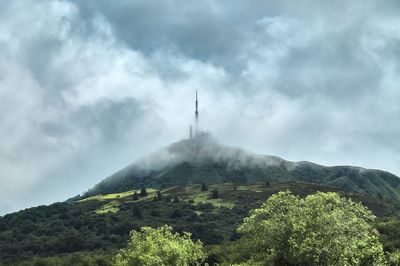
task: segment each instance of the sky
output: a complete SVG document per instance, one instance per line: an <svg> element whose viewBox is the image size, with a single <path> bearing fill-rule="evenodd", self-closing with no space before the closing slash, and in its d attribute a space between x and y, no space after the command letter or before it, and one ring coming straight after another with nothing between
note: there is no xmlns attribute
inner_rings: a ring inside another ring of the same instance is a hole
<svg viewBox="0 0 400 266"><path fill-rule="evenodd" d="M210 131L221 143L244 148L260 154L276 155L291 161L306 160L326 165L353 165L388 171L400 176L400 16L400 4L397 0L377 1L368 0L238 1L181 1L35 0L0 1L0 215L28 207L60 201L84 192L96 183L139 158L171 143L187 137L189 124L194 120L194 92L199 91L200 128Z"/></svg>

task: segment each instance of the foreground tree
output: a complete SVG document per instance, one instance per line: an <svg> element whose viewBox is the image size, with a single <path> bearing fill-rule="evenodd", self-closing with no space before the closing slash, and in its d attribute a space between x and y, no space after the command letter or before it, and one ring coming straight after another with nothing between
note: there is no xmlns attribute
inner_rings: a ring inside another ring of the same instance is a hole
<svg viewBox="0 0 400 266"><path fill-rule="evenodd" d="M130 265L141 266L165 266L174 265L178 266L199 265L204 261L206 255L201 242L200 241L194 242L190 239L191 234L185 232L182 234L172 232L172 227L165 225L165 226L155 229L148 227L143 227L140 232L133 230L130 234L130 239L127 248L121 249L114 259L114 265L119 266L126 266Z"/></svg>
<svg viewBox="0 0 400 266"><path fill-rule="evenodd" d="M296 196L288 192L281 192L272 196L260 208L251 211L249 217L245 218L244 223L238 228L238 232L244 236L243 240L247 249L248 261L243 265L385 265L382 245L379 241L377 231L373 228L374 215L362 205L341 197L335 193L318 193L302 198Z"/></svg>

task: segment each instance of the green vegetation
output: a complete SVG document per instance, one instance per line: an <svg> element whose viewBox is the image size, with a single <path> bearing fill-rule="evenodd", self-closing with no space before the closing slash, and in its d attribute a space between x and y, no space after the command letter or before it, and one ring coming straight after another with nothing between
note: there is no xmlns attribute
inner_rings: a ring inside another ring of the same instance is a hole
<svg viewBox="0 0 400 266"><path fill-rule="evenodd" d="M185 186L195 184L203 184L202 188L203 192L210 185L223 183L246 184L263 183L267 186L272 183L281 182L302 182L313 183L335 188L348 193L363 193L391 201L396 204L400 205L400 178L387 172L376 170L370 170L349 166L326 167L308 162L289 162L277 157L256 155L242 150L223 146L207 137L201 140L183 140L167 147L167 151L179 159L170 163L159 169L145 171L138 165L128 167L103 180L88 192L87 196L120 192L147 187L162 189L177 186Z"/></svg>
<svg viewBox="0 0 400 266"><path fill-rule="evenodd" d="M94 211L98 214L113 213L115 213L119 211L118 205L119 207L120 203L117 201L114 200L107 203L98 209L99 210Z"/></svg>
<svg viewBox="0 0 400 266"><path fill-rule="evenodd" d="M133 198L135 194L139 196L139 193L142 193L142 189L143 191L143 195L141 195L141 199L147 199L151 196L153 196L157 193L157 189L147 188L149 189L144 188L143 190L142 188L138 194L138 190L131 190L123 192L106 194L100 194L92 196L77 200L77 202L83 202L93 200L106 201L110 200L125 199L132 197Z"/></svg>
<svg viewBox="0 0 400 266"><path fill-rule="evenodd" d="M382 245L379 241L379 237L373 225L375 216L362 205L340 197L335 193L319 193L302 198L294 195L289 192L281 192L271 197L258 209L252 210L237 231L245 236L244 243L245 254L249 254L249 260L245 265L374 265L386 265Z"/></svg>
<svg viewBox="0 0 400 266"><path fill-rule="evenodd" d="M132 194L132 199L135 200L135 201L139 199L139 197L136 191L135 191L133 195Z"/></svg>
<svg viewBox="0 0 400 266"><path fill-rule="evenodd" d="M140 197L146 197L148 195L147 191L145 187L142 187L140 193Z"/></svg>
<svg viewBox="0 0 400 266"><path fill-rule="evenodd" d="M75 252L61 255L57 256L45 257L35 257L22 261L20 261L12 265L25 266L79 266L112 266L113 258L115 255L116 251L98 251L96 252ZM4 263L0 262L0 265L11 265L8 263Z"/></svg>
<svg viewBox="0 0 400 266"><path fill-rule="evenodd" d="M213 190L211 195L212 199L218 199L219 197L219 193L217 189L215 189Z"/></svg>
<svg viewBox="0 0 400 266"><path fill-rule="evenodd" d="M157 191L147 188L148 196L133 200L134 189L128 192L98 195L73 202L56 203L48 206L41 206L6 215L0 218L0 265L36 265L67 265L72 258L76 263L72 265L108 265L93 262L114 256L117 250L127 246L129 239L129 232L133 229L137 231L143 227L157 228L167 224L173 227L176 233L190 232L194 241L200 240L204 243L208 255L206 260L210 265L226 263L237 263L245 259L240 255L243 249L243 243L236 230L251 209L259 208L268 198L280 191L291 190L293 194L303 197L320 191L325 192L333 191L368 206L378 217L376 224L385 252L390 252L394 262L396 251L400 250L400 226L399 211L396 206L384 200L364 194L345 194L334 188L304 182L276 183L271 182L268 187L263 183L237 184L230 183L210 184L208 191L201 192L201 185L177 186L161 190L159 198ZM218 199L212 199L213 190L218 190Z"/></svg>
<svg viewBox="0 0 400 266"><path fill-rule="evenodd" d="M0 217L0 265L105 265L130 263L147 265L162 264L194 264L186 260L179 262L178 258L188 258L187 248L180 247L184 243L197 246L199 262L203 257L208 265L260 265L378 265L387 262L391 265L400 265L400 179L390 173L347 166L326 167L306 162L292 163L276 157L256 155L239 149L222 146L207 137L194 140L184 140L168 147L161 153L162 163L158 164L156 158L149 158L146 169L134 164L105 179L84 195L71 198L65 202L31 208ZM202 254L198 241L204 243L206 258ZM169 163L166 154L171 154L174 159ZM377 219L358 203L369 208ZM288 190L293 193L274 194ZM162 254L153 252L163 250Z"/></svg>
<svg viewBox="0 0 400 266"><path fill-rule="evenodd" d="M164 226L157 229L153 229L149 227L143 227L140 232L135 230L131 231L129 241L127 247L119 251L114 260L114 266L128 266L132 265L139 266L168 266L172 265L177 266L201 265L204 260L205 260L206 254L202 244L200 241L193 242L191 239L191 234L186 232L182 234L172 232L172 227L168 226Z"/></svg>

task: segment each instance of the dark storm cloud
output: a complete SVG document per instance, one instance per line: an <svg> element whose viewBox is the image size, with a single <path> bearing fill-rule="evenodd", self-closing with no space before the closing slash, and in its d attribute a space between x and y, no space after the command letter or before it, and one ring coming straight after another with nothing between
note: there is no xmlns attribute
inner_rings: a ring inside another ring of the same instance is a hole
<svg viewBox="0 0 400 266"><path fill-rule="evenodd" d="M220 8L216 3L210 2L185 2L163 1L159 2L145 1L141 2L135 1L124 1L119 5L115 5L108 1L83 1L78 4L80 8L80 14L83 21L87 21L98 15L104 16L110 23L118 39L125 42L133 49L137 49L147 54L151 53L160 49L165 49L179 52L189 57L193 57L205 60L212 58L218 59L239 52L238 45L241 41L242 35L238 33L237 25L232 25L232 17L227 16L223 10L216 10L213 8ZM227 39L232 42L226 43Z"/></svg>
<svg viewBox="0 0 400 266"><path fill-rule="evenodd" d="M6 185L0 188L0 213L35 204L60 200L84 191L104 177L132 162L133 160L173 141L186 136L188 125L193 120L193 91L196 87L200 92L201 127L212 131L222 142L250 149L256 152L276 155L293 160L310 160L326 164L353 164L371 168L381 168L399 174L400 128L396 122L400 116L399 65L400 22L398 1L212 1L53 1L31 1L0 1L0 132L0 179Z"/></svg>

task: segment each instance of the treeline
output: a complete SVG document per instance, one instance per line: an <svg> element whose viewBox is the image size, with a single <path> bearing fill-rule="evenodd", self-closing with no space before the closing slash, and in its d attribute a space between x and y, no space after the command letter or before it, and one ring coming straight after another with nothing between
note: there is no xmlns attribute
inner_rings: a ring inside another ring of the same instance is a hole
<svg viewBox="0 0 400 266"><path fill-rule="evenodd" d="M289 192L280 192L267 200L260 208L252 210L237 229L240 236L234 252L225 252L224 257L210 256L200 241L192 241L190 233L174 233L172 227L166 225L158 228L143 227L140 231L134 230L130 233L130 239L127 247L120 250L111 263L116 266L198 265L234 265L238 266L275 265L297 266L302 265L316 266L323 265L329 266L344 265L385 266L396 266L400 264L400 251L385 254L379 235L374 226L375 217L370 210L362 205L331 192L327 193L320 192L303 198L294 195Z"/></svg>
<svg viewBox="0 0 400 266"><path fill-rule="evenodd" d="M209 203L195 205L175 197L166 196L161 199L148 202L122 202L117 213L96 214L95 210L99 209L104 203L99 201L88 201L84 203L58 203L46 206L29 209L5 216L0 219L0 261L16 261L30 258L34 256L54 256L60 254L82 251L105 250L119 249L126 244L130 230L147 226L156 227L165 224L172 224L177 231L189 231L193 233L193 237L208 245L221 243L235 237L234 229L250 209L238 207L231 209L219 207L218 212L214 211L215 207Z"/></svg>
<svg viewBox="0 0 400 266"><path fill-rule="evenodd" d="M125 247L131 230L138 230L145 226L156 228L167 224L172 226L176 232L192 232L192 240L200 240L207 248L207 259L209 263L225 261L239 256L243 245L237 246L239 235L236 230L250 210L258 207L268 198L277 191L285 190L282 184L274 184L267 183L257 185L255 190L243 186L229 185L209 185L205 184L190 188L184 187L177 187L172 189L167 193L153 193L145 198L145 189L138 193L138 200L133 196L126 198L118 198L110 200L89 200L81 202L60 203L28 209L15 213L6 215L0 218L0 265L21 265L26 262L30 265L68 265L69 260L74 260L76 266L80 260L83 265L100 265L98 261L108 261L107 257L112 257L118 249ZM396 216L386 217L375 220L375 226L379 231L385 252L392 253L400 249L400 219ZM303 196L322 189L321 187L308 184L290 184L291 190ZM385 203L366 196L365 202L372 202L371 206L383 213L392 213L392 208L386 207ZM118 211L99 214L97 211L113 201ZM217 204L226 202L231 204L230 208Z"/></svg>

